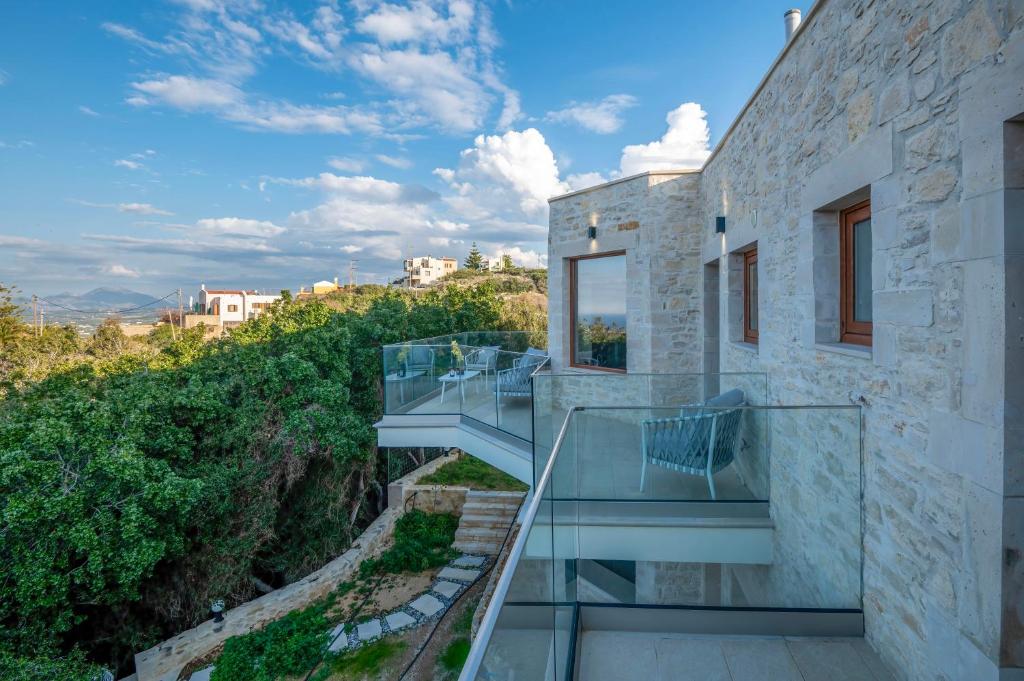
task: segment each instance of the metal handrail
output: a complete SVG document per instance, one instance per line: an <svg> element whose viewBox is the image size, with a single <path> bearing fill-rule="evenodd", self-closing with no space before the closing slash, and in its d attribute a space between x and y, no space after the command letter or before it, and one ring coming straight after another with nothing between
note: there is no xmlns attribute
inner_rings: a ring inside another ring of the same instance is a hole
<svg viewBox="0 0 1024 681"><path fill-rule="evenodd" d="M510 551L477 633L459 677L459 681L472 681L477 674L496 624L498 616L508 593L516 566L525 549L529 533L540 507L543 491L549 483L554 464L568 429L571 418L578 408L571 407L561 427L550 458L534 491L534 495L523 518L520 532Z"/></svg>

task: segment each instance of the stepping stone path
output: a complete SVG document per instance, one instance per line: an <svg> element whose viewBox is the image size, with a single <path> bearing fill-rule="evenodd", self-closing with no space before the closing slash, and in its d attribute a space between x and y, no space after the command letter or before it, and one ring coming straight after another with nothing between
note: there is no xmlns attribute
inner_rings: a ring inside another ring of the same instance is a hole
<svg viewBox="0 0 1024 681"><path fill-rule="evenodd" d="M429 590L387 615L361 622L345 633L343 624L338 624L329 633L329 644L327 650L333 654L351 648L355 648L378 639L384 635L400 631L438 619L449 609L459 595L464 591L481 575L489 560L489 556L464 554L454 560L439 572L438 578ZM214 669L212 665L192 674L188 681L209 681Z"/></svg>
<svg viewBox="0 0 1024 681"><path fill-rule="evenodd" d="M440 571L438 578L427 592L421 594L391 613L359 623L346 632L342 623L329 632L330 643L327 649L331 652L339 652L348 648L355 648L388 634L400 631L438 619L449 609L459 595L464 591L481 575L489 560L488 556L463 554ZM194 674L190 681L208 681L208 677L198 677Z"/></svg>
<svg viewBox="0 0 1024 681"><path fill-rule="evenodd" d="M420 596L409 605L411 607L421 613L427 618L445 609L444 603L428 593Z"/></svg>

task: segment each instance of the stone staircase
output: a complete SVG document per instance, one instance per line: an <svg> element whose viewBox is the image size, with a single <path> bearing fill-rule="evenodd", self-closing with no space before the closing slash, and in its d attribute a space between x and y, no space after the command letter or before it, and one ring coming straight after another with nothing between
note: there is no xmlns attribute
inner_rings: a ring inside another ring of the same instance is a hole
<svg viewBox="0 0 1024 681"><path fill-rule="evenodd" d="M514 522L517 511L525 493L515 492L470 490L467 495L459 525L455 537L454 547L461 552L474 555L497 555L510 525Z"/></svg>

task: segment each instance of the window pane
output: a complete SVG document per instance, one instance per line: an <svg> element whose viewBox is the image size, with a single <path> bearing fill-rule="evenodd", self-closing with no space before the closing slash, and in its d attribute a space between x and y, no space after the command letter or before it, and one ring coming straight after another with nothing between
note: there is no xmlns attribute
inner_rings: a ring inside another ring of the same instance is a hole
<svg viewBox="0 0 1024 681"><path fill-rule="evenodd" d="M626 259L622 255L579 260L575 262L576 277L575 326L575 351L574 364L622 369L626 368Z"/></svg>
<svg viewBox="0 0 1024 681"><path fill-rule="evenodd" d="M871 222L870 218L855 224L853 238L854 259L853 316L855 321L871 322L872 318L872 286L871 263L872 257Z"/></svg>
<svg viewBox="0 0 1024 681"><path fill-rule="evenodd" d="M758 291L757 268L756 262L747 263L747 275L749 284L748 317L748 328L752 331L758 330Z"/></svg>

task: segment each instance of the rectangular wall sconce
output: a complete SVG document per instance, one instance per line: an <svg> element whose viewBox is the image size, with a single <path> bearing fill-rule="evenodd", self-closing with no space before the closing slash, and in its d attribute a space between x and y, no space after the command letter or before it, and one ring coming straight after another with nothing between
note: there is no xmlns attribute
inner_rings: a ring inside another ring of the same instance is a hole
<svg viewBox="0 0 1024 681"><path fill-rule="evenodd" d="M723 216L716 216L715 231L717 233L724 234L726 230L726 218Z"/></svg>
<svg viewBox="0 0 1024 681"><path fill-rule="evenodd" d="M597 233L596 226L589 226L587 230L587 234L588 238L592 240L596 238Z"/></svg>

